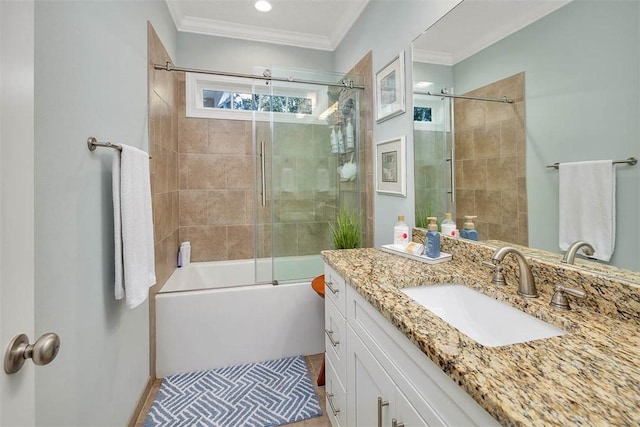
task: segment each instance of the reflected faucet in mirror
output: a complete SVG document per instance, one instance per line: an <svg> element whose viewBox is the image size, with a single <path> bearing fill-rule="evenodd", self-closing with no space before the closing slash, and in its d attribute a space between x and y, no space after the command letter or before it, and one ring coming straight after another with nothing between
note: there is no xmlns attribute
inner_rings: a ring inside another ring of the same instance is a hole
<svg viewBox="0 0 640 427"><path fill-rule="evenodd" d="M491 2L463 0L450 12L412 42L414 130L413 134L415 210L432 207L434 217L452 211L460 229L463 215L478 215L476 227L482 239L533 248L555 253L559 262L563 255L558 246L559 187L557 175L546 166L556 161L571 162L637 156L640 129L624 118L625 113L636 118L640 110L637 96L629 96L638 81L640 2L598 0ZM605 272L640 282L640 242L636 220L640 213L640 204L627 202L636 199L640 187L640 172L621 167L617 180L618 208L627 213L617 219L615 242L619 245L608 266L590 260L575 260L578 268ZM513 105L479 100L504 96L514 100ZM470 100L444 97L445 93L474 97ZM604 89L597 82L616 81ZM584 121L595 113L598 121ZM634 271L621 272L618 267Z"/></svg>
<svg viewBox="0 0 640 427"><path fill-rule="evenodd" d="M576 254L581 247L583 253L589 257L594 254L595 250L591 244L585 241L576 241L570 245L568 249L565 253L561 263L574 264Z"/></svg>

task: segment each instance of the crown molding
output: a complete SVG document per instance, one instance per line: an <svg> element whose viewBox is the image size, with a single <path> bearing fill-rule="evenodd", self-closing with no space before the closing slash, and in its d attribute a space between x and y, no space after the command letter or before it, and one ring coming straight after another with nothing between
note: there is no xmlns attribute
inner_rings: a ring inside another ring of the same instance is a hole
<svg viewBox="0 0 640 427"><path fill-rule="evenodd" d="M454 65L453 55L451 53L434 51L418 49L414 48L412 51L412 60L416 62L420 62L427 63L450 66Z"/></svg>
<svg viewBox="0 0 640 427"><path fill-rule="evenodd" d="M180 22L175 25L178 31L194 33L214 36L248 40L292 46L322 50L333 50L333 46L328 37L320 35L269 29L253 26L199 18L188 16L184 16Z"/></svg>
<svg viewBox="0 0 640 427"><path fill-rule="evenodd" d="M294 32L215 20L185 15L179 1L165 0L177 31L214 36L278 44L311 49L330 51L334 51L342 41L368 4L370 0L363 1L356 13L333 25L331 34L327 36L318 34Z"/></svg>

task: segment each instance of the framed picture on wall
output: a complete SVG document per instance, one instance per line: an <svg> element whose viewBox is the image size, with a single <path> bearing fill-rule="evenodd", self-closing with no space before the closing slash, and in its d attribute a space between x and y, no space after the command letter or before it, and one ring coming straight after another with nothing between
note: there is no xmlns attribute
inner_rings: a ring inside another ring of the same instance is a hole
<svg viewBox="0 0 640 427"><path fill-rule="evenodd" d="M388 64L376 73L376 120L378 123L405 112L405 99L404 50Z"/></svg>
<svg viewBox="0 0 640 427"><path fill-rule="evenodd" d="M378 193L406 197L406 159L405 136L395 138L376 143L376 165L375 172L376 192Z"/></svg>

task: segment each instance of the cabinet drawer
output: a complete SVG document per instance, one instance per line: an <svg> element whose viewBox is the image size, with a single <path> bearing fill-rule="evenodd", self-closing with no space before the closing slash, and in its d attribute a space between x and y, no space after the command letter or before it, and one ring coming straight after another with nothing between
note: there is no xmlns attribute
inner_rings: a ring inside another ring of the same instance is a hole
<svg viewBox="0 0 640 427"><path fill-rule="evenodd" d="M338 378L334 367L330 359L327 358L325 364L325 381L326 403L326 412L333 427L346 426L346 392L342 383Z"/></svg>
<svg viewBox="0 0 640 427"><path fill-rule="evenodd" d="M325 298L333 302L343 317L346 317L346 285L344 279L334 270L325 263L324 276L325 274Z"/></svg>
<svg viewBox="0 0 640 427"><path fill-rule="evenodd" d="M325 300L325 344L326 358L331 361L341 381L345 384L346 372L346 320L338 311L334 304L329 300Z"/></svg>

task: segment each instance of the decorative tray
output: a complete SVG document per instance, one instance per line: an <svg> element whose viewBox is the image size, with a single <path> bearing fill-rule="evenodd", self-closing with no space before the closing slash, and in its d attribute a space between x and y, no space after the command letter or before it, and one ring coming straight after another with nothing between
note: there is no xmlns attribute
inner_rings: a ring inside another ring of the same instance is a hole
<svg viewBox="0 0 640 427"><path fill-rule="evenodd" d="M442 252L438 258L431 258L425 255L415 255L404 251L400 249L394 244L389 244L385 245L381 245L380 250L392 254L397 255L415 260L429 264L436 264L450 261L452 259L452 255L448 253Z"/></svg>

